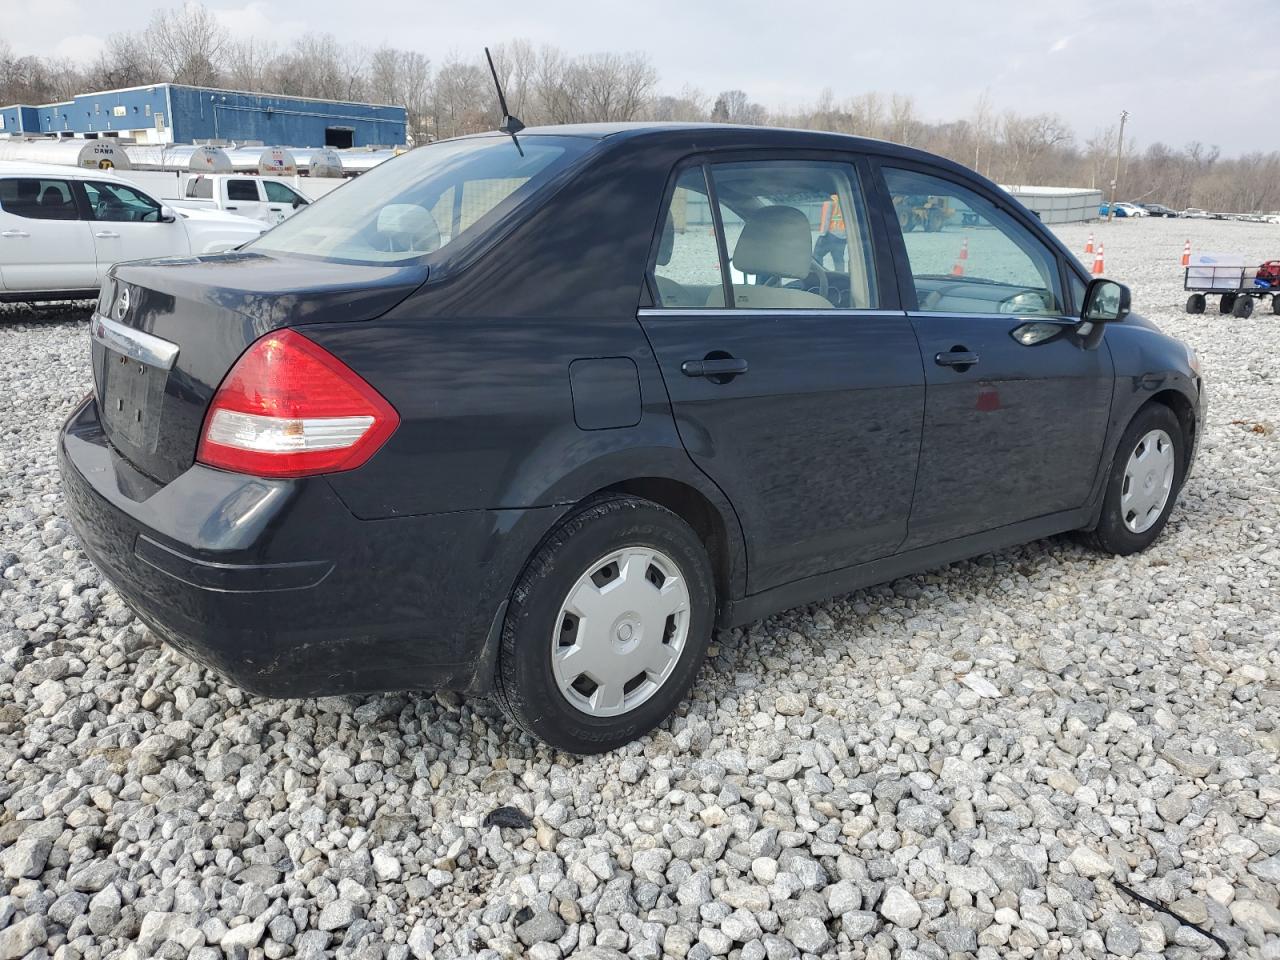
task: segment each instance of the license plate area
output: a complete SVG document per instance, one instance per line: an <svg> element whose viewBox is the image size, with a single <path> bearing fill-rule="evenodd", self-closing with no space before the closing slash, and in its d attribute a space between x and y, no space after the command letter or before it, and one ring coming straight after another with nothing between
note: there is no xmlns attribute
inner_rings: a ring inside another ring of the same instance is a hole
<svg viewBox="0 0 1280 960"><path fill-rule="evenodd" d="M108 348L105 353L102 375L102 412L108 435L117 445L126 445L140 451L154 452L156 448L165 387L169 372L124 355Z"/></svg>

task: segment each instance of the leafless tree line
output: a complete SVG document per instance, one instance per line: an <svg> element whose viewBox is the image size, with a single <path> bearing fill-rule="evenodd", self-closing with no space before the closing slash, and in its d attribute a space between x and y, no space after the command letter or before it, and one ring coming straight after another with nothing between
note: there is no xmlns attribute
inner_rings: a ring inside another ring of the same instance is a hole
<svg viewBox="0 0 1280 960"><path fill-rule="evenodd" d="M1116 129L1101 130L1081 143L1063 118L1049 113L1031 115L996 111L984 95L966 118L941 123L924 122L912 96L870 91L839 100L830 89L819 92L812 104L796 109L770 110L737 88L709 96L689 86L674 94L660 91L658 71L645 54L611 52L574 55L556 47L515 40L494 47L494 59L511 110L528 124L639 120L686 120L805 127L886 139L943 154L1005 184L1109 187L1116 163ZM233 39L208 9L194 1L179 9L158 9L142 33L111 35L96 61L86 66L66 60L18 55L0 38L0 104L60 101L82 92L168 81L311 97L404 105L414 143L495 128L499 111L483 53L452 54L436 65L419 52L388 47L372 49L344 44L328 33L307 33L284 45L266 39ZM1127 141L1118 177L1119 198L1219 210L1247 211L1280 209L1280 151L1222 158L1218 149L1194 141L1179 150L1158 142L1139 152Z"/></svg>

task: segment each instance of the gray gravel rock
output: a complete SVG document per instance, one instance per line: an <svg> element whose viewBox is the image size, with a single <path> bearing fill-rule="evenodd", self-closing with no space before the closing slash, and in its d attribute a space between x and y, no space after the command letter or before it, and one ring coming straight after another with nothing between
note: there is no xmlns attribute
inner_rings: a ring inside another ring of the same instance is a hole
<svg viewBox="0 0 1280 960"><path fill-rule="evenodd" d="M85 557L69 524L56 465L56 430L90 386L85 308L0 307L0 959L440 960L581 957L887 960L961 956L1199 960L1215 951L1198 933L1119 894L1116 879L1202 923L1241 957L1280 960L1280 479L1280 327L1268 312L1243 320L1185 316L1177 259L1184 241L1261 260L1275 257L1275 225L1186 221L1057 227L1073 251L1091 230L1105 241L1110 274L1134 286L1135 309L1196 347L1212 394L1198 462L1165 533L1147 552L1124 558L1100 557L1066 537L1019 546L723 631L682 714L646 739L599 758L566 757L514 733L488 702L445 694L269 701L247 694L156 640ZM502 807L527 813L531 829L485 826L485 816Z"/></svg>

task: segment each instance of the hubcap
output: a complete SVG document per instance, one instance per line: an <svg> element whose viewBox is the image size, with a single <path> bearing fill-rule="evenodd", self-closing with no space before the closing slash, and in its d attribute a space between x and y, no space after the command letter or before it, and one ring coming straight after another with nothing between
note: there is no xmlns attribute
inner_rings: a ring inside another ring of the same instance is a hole
<svg viewBox="0 0 1280 960"><path fill-rule="evenodd" d="M686 581L674 560L655 548L637 546L620 549L597 560L579 577L562 605L551 635L552 668L559 691L574 708L593 716L607 717L629 712L648 700L669 678L679 660L689 635L690 599Z"/></svg>
<svg viewBox="0 0 1280 960"><path fill-rule="evenodd" d="M1127 461L1121 491L1121 512L1126 527L1132 532L1142 534L1153 525L1162 513L1169 499L1173 485L1175 458L1173 441L1165 431L1157 429L1148 432L1138 442Z"/></svg>

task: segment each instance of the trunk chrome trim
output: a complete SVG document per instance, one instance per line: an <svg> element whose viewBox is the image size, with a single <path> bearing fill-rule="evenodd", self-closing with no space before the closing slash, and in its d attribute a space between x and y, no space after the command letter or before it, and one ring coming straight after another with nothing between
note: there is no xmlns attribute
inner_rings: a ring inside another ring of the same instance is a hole
<svg viewBox="0 0 1280 960"><path fill-rule="evenodd" d="M172 369L179 352L179 346L168 341L125 325L95 312L91 319L91 338L106 347L137 361L168 371Z"/></svg>

